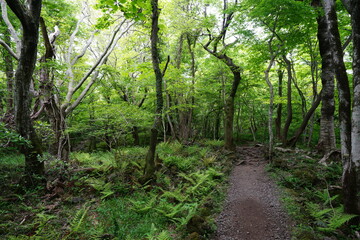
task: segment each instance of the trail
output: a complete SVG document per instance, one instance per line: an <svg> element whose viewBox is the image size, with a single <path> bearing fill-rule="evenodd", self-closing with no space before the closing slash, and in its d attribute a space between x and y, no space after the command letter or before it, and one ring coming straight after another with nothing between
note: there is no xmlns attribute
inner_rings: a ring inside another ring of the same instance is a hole
<svg viewBox="0 0 360 240"><path fill-rule="evenodd" d="M270 179L265 170L266 162L264 158L260 147L241 147L237 149L237 163L230 176L230 185L228 191L228 195L223 210L216 220L217 230L212 240L265 240L280 239L282 240L291 239L290 228L293 223L283 208L279 200L279 193L276 184Z"/></svg>

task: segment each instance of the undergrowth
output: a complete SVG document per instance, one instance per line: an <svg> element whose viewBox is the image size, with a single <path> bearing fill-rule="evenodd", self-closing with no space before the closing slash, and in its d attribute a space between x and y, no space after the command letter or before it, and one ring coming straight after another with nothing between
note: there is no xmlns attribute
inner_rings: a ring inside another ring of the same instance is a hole
<svg viewBox="0 0 360 240"><path fill-rule="evenodd" d="M341 182L342 168L340 161L334 161L326 165L318 163L320 157L309 152L297 151L282 153L278 152L276 157L273 162L269 167L268 170L283 188L284 192L283 201L288 211L296 222L296 227L294 232L295 238L300 240L333 239L337 239L342 240L355 238L355 231L360 229L360 226L353 226L348 222L356 216L354 215L344 214L342 202Z"/></svg>
<svg viewBox="0 0 360 240"><path fill-rule="evenodd" d="M138 180L143 174L144 159L148 148L135 147L118 149L110 152L85 153L77 152L72 154L69 162L64 163L49 156L43 157L47 167L47 184L43 188L30 190L22 188L19 183L21 174L23 170L23 159L8 155L0 161L2 171L0 187L2 191L0 197L0 239L150 239L162 240L173 239L190 239L189 235L195 239L206 238L214 229L213 216L218 212L224 196L226 180L230 164L220 151L221 142L213 141L196 144L189 146L184 146L177 142L159 144L157 150L157 164L156 181L148 185L141 185Z"/></svg>

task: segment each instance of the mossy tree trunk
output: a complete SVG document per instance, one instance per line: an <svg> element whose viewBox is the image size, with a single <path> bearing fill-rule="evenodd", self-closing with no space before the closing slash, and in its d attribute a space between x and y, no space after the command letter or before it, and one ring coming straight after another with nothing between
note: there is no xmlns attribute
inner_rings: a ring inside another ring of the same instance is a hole
<svg viewBox="0 0 360 240"><path fill-rule="evenodd" d="M153 69L155 74L156 82L156 109L154 123L151 130L150 143L149 149L146 156L146 160L144 172L144 179L147 180L153 178L155 171L155 159L156 147L157 143L158 129L161 125L161 116L163 107L162 84L163 74L161 73L160 66L159 54L158 45L158 33L159 29L158 25L159 15L158 0L151 0L152 12L152 17L151 40L151 53L152 57Z"/></svg>
<svg viewBox="0 0 360 240"><path fill-rule="evenodd" d="M18 0L6 0L7 3L20 21L22 26L22 46L18 65L15 76L15 122L18 133L24 138L29 141L30 145L25 145L21 148L21 152L25 155L25 167L26 175L30 176L29 180L33 180L34 175L44 176L44 163L39 158L42 154L42 144L35 131L32 120L30 116L30 110L32 98L30 92L30 86L35 66L36 61L39 32L39 24L42 1L40 0L30 0L25 3ZM28 182L27 184L32 184L32 182Z"/></svg>
<svg viewBox="0 0 360 240"><path fill-rule="evenodd" d="M328 29L328 18L325 14L321 13L317 18L318 30L317 36L319 43L319 48L322 61L321 75L322 89L322 99L320 126L320 135L318 143L318 149L324 154L328 153L335 148L335 141L334 118L335 107L334 92L334 77L335 77L333 57L332 50L329 46L331 45L330 41Z"/></svg>

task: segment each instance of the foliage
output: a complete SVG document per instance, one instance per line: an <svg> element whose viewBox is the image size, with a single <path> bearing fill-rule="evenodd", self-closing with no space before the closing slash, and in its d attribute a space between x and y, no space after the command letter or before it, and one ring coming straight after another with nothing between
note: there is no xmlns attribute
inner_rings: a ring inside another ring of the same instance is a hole
<svg viewBox="0 0 360 240"><path fill-rule="evenodd" d="M159 150L159 156L170 159L169 164L164 161L159 167L156 183L149 185L142 185L137 181L142 175L145 155L147 149L142 147L126 147L106 152L85 153L81 152L73 152L70 157L70 161L66 164L51 157L44 157L47 166L51 167L48 176L46 191L35 190L22 195L14 195L13 190L18 189L17 182L18 175L10 176L2 175L1 182L14 182L14 185L1 195L1 199L16 198L15 202L3 201L0 205L1 216L0 235L10 239L27 239L26 235L31 234L31 239L44 239L50 237L54 239L95 239L109 237L124 239L185 239L187 234L187 223L195 216L199 215L205 218L209 226L201 235L211 234L212 224L211 219L216 212L224 196L225 189L224 182L226 176L222 173L225 159L219 157L218 148L212 149L212 145L219 145L213 141L211 145L196 145L186 146L176 142L161 144ZM22 159L4 158L0 162L3 166L12 166L11 171L21 171ZM179 161L184 161L188 164L180 172L172 168L175 166L183 166ZM15 216L18 222L24 221L20 226L14 225L11 219ZM212 157L211 163L205 164L203 158Z"/></svg>
<svg viewBox="0 0 360 240"><path fill-rule="evenodd" d="M13 130L8 128L4 123L0 122L0 146L1 148L0 153L4 151L13 151L17 148L25 145L29 145L31 143L30 142L18 134Z"/></svg>
<svg viewBox="0 0 360 240"><path fill-rule="evenodd" d="M283 201L288 211L296 221L297 225L295 231L295 236L300 239L321 239L332 236L338 239L348 239L344 236L353 234L350 229L346 227L356 215L345 214L342 203L342 193L337 186L340 184L342 170L341 163L333 162L327 166L320 165L316 160L316 155L311 155L307 152L297 153L279 153L272 166L268 169L279 183L284 189Z"/></svg>

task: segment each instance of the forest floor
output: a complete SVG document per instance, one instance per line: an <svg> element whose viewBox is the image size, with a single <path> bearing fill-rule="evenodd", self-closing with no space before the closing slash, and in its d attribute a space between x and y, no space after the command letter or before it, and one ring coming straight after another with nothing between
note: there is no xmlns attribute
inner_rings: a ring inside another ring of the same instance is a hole
<svg viewBox="0 0 360 240"><path fill-rule="evenodd" d="M279 192L277 187L273 180L269 177L265 169L267 162L264 157L261 147L256 147L244 146L237 149L236 163L229 179L229 184L228 194L224 204L224 208L216 220L217 230L214 235L213 240L247 240L280 239L282 240L291 239L291 230L293 222L287 214L279 199Z"/></svg>

